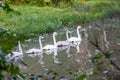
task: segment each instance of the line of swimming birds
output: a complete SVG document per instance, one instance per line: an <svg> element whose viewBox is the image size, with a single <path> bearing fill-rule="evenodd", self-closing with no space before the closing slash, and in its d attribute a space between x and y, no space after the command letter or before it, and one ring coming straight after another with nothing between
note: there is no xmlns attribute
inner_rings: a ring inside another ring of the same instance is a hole
<svg viewBox="0 0 120 80"><path fill-rule="evenodd" d="M70 37L69 39L68 34L69 33L71 32L67 30L66 32L66 36L67 40L63 41L60 41L56 42L56 38L54 37L59 33L55 32L54 32L52 36L53 36L53 40L54 44L52 45L47 45L43 47L42 48L42 44L41 39L45 37L39 36L39 41L40 49L38 48L39 49L35 48L29 49L29 50L25 52L28 54L42 53L43 51L47 52L51 52L55 50L55 49L59 49L60 48L69 46L75 44L76 45L80 45L81 41L82 41L81 34L79 34L80 29L79 31L79 29L83 28L81 26L77 26L77 37ZM12 52L12 56L12 58L17 57L23 56L23 52L20 41L18 41L18 43L19 51L17 52ZM10 56L11 54L7 54Z"/></svg>

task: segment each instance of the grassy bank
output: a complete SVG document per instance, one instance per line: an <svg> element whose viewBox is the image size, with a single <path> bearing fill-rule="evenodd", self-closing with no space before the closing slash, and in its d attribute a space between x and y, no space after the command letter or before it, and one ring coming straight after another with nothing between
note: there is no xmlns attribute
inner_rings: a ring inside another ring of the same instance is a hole
<svg viewBox="0 0 120 80"><path fill-rule="evenodd" d="M74 25L80 25L94 20L98 20L110 17L116 15L118 15L119 17L120 11L120 7L118 2L116 1L103 1L99 0L99 1L90 0L83 3L79 2L75 2L72 6L66 7L67 6L51 7L39 7L24 5L10 5L11 8L20 13L21 14L11 13L5 13L5 11L1 11L3 10L1 8L0 15L0 28L8 29L12 32L17 34L18 35L26 37L26 38L37 35L38 34L52 32L56 30L57 29L65 27L63 26L71 27Z"/></svg>

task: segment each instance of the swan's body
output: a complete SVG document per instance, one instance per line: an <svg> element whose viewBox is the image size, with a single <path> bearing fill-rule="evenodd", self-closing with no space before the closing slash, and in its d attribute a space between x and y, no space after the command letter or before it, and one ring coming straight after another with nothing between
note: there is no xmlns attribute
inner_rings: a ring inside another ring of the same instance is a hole
<svg viewBox="0 0 120 80"><path fill-rule="evenodd" d="M55 49L57 47L54 45L47 45L42 49L44 50L48 50Z"/></svg>
<svg viewBox="0 0 120 80"><path fill-rule="evenodd" d="M12 54L10 54L6 55L6 59L9 61L10 61L15 58L18 57L23 57L23 51L19 40L18 43L19 52L12 52Z"/></svg>
<svg viewBox="0 0 120 80"><path fill-rule="evenodd" d="M63 47L68 45L70 44L66 41L60 41L58 42L57 43L57 47Z"/></svg>
<svg viewBox="0 0 120 80"><path fill-rule="evenodd" d="M34 48L30 49L25 53L32 54L38 53L42 52L42 44L41 39L44 37L40 36L39 37L39 43L40 49Z"/></svg>
<svg viewBox="0 0 120 80"><path fill-rule="evenodd" d="M56 37L57 33L55 32L54 31L53 36L54 45L46 45L45 47L41 48L46 51L47 50L52 50L57 48L56 43L55 35Z"/></svg>
<svg viewBox="0 0 120 80"><path fill-rule="evenodd" d="M71 37L70 39L69 37L69 42L72 43L78 42L82 40L76 37Z"/></svg>
<svg viewBox="0 0 120 80"><path fill-rule="evenodd" d="M66 31L66 39L68 40L64 41L59 41L56 43L57 47L65 47L69 45L68 38L69 38L68 35L68 31Z"/></svg>
<svg viewBox="0 0 120 80"><path fill-rule="evenodd" d="M19 52L12 52L12 56L14 57L18 57L23 55L23 53Z"/></svg>
<svg viewBox="0 0 120 80"><path fill-rule="evenodd" d="M33 54L41 52L41 50L39 49L33 48L29 50L25 53L29 54Z"/></svg>
<svg viewBox="0 0 120 80"><path fill-rule="evenodd" d="M79 30L81 27L82 26L78 26L77 29L77 36L79 37L70 37L68 40L69 42L74 44L75 43L81 42L82 40L80 33L79 35Z"/></svg>
<svg viewBox="0 0 120 80"><path fill-rule="evenodd" d="M23 56L23 52L20 41L18 41L18 44L19 52L12 52L12 56L15 57Z"/></svg>

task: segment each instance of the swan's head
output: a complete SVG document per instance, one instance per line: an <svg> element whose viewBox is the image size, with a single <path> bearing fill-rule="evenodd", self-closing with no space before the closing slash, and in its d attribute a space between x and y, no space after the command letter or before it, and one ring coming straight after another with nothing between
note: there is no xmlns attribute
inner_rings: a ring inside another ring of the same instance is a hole
<svg viewBox="0 0 120 80"><path fill-rule="evenodd" d="M83 27L79 26L76 28L80 29Z"/></svg>
<svg viewBox="0 0 120 80"><path fill-rule="evenodd" d="M20 44L20 41L18 41L18 44Z"/></svg>
<svg viewBox="0 0 120 80"><path fill-rule="evenodd" d="M59 33L55 32L52 34L56 36L56 35Z"/></svg>
<svg viewBox="0 0 120 80"><path fill-rule="evenodd" d="M43 36L39 36L39 39L45 38Z"/></svg>

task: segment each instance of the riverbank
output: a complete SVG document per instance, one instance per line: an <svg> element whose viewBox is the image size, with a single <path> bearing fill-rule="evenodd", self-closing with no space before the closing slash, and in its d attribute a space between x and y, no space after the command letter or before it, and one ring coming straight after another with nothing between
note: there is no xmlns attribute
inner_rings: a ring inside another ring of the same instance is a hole
<svg viewBox="0 0 120 80"><path fill-rule="evenodd" d="M113 16L119 16L120 11L119 8L119 3L116 2L118 1L87 1L84 3L79 3L81 2L75 3L74 2L74 6L67 7L63 8L53 7L48 6L44 7L40 7L25 5L10 5L11 8L15 11L19 12L21 14L13 13L5 13L5 11L0 11L0 18L1 16L0 23L0 28L9 30L10 32L14 33L20 37L28 38L35 37L40 34L52 32L58 29L60 29L64 27L71 27L79 25L82 25L92 21L98 20L102 20L106 18L109 18Z"/></svg>

